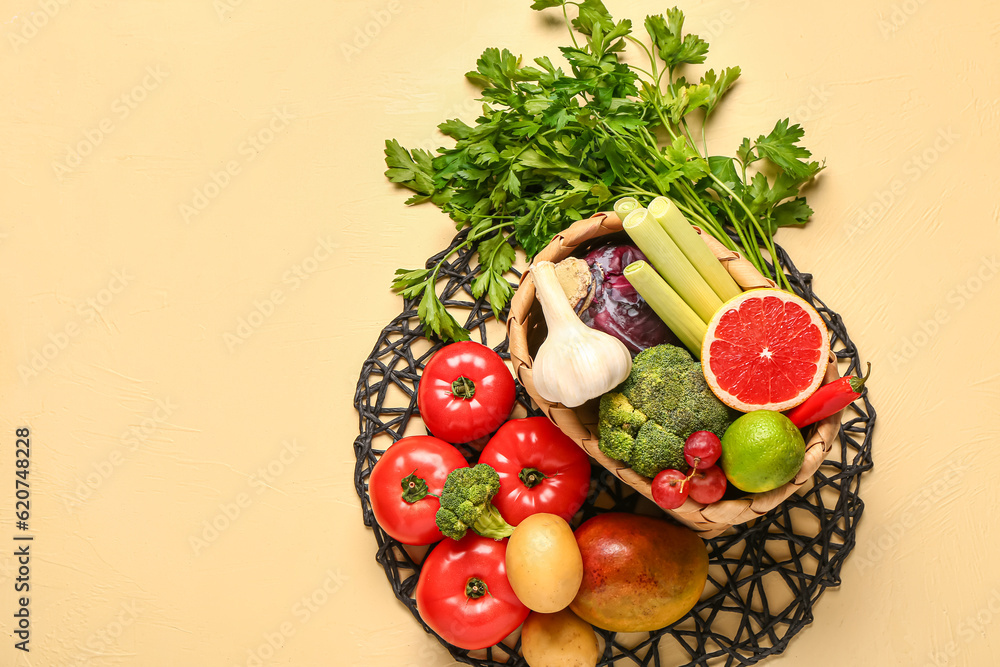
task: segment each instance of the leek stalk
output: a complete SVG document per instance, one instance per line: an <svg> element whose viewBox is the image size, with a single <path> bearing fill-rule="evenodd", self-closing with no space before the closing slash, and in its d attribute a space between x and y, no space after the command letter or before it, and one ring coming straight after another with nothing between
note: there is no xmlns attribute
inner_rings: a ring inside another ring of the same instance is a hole
<svg viewBox="0 0 1000 667"><path fill-rule="evenodd" d="M648 205L648 212L663 228L723 303L743 292L691 225L683 214L669 198L659 196Z"/></svg>
<svg viewBox="0 0 1000 667"><path fill-rule="evenodd" d="M637 209L628 215L623 224L624 229L660 275L703 321L707 323L722 305L722 301L663 228L645 209Z"/></svg>
<svg viewBox="0 0 1000 667"><path fill-rule="evenodd" d="M633 197L625 197L616 201L614 205L614 211L623 222L628 214L641 207L637 199Z"/></svg>

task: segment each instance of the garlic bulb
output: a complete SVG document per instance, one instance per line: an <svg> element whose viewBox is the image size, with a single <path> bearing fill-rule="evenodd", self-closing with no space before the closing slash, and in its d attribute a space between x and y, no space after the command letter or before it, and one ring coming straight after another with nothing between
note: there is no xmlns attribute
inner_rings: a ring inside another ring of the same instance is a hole
<svg viewBox="0 0 1000 667"><path fill-rule="evenodd" d="M609 334L587 327L573 311L559 282L552 261L535 262L531 269L537 299L541 304L548 331L547 336L533 359L532 372L535 387L541 397L549 401L558 402L567 407L576 407L611 390L627 378L631 370L632 362L631 354L622 342Z"/></svg>

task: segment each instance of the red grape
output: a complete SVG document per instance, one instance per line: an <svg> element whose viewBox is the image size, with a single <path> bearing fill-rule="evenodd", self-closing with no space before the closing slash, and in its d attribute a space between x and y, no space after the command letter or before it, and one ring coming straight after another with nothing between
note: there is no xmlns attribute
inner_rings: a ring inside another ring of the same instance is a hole
<svg viewBox="0 0 1000 667"><path fill-rule="evenodd" d="M688 483L688 492L693 500L701 503L708 504L716 502L722 498L727 488L727 478L719 466L714 465L703 470L697 470Z"/></svg>
<svg viewBox="0 0 1000 667"><path fill-rule="evenodd" d="M675 509L681 506L687 498L690 486L684 473L675 469L665 469L658 473L653 480L652 485L653 500L663 509Z"/></svg>
<svg viewBox="0 0 1000 667"><path fill-rule="evenodd" d="M684 456L687 463L692 467L701 470L709 468L717 462L722 452L721 442L718 436L708 431L696 431L687 438L684 447Z"/></svg>

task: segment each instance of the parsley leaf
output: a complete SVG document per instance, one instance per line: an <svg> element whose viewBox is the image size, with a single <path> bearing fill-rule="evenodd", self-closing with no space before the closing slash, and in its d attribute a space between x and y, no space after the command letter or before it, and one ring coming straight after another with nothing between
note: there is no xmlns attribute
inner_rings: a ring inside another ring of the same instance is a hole
<svg viewBox="0 0 1000 667"><path fill-rule="evenodd" d="M701 78L701 83L709 86L709 93L705 105L705 110L706 116L710 115L721 101L722 97L734 84L741 74L741 69L738 66L730 68L726 68L717 76L713 69L709 69Z"/></svg>
<svg viewBox="0 0 1000 667"><path fill-rule="evenodd" d="M471 287L473 296L477 298L487 294L495 316L500 319L501 304L506 304L513 295L514 290L504 275L512 266L516 256L514 248L510 244L506 235L499 233L493 237L480 243L478 247L478 252L480 261L479 274Z"/></svg>
<svg viewBox="0 0 1000 667"><path fill-rule="evenodd" d="M804 136L804 130L797 124L790 126L787 118L777 122L774 128L767 136L761 135L754 144L759 156L768 159L794 177L807 177L810 171L809 165L800 159L811 157L811 151L795 144Z"/></svg>
<svg viewBox="0 0 1000 667"><path fill-rule="evenodd" d="M435 192L432 173L433 166L425 159L427 153L422 151L414 151L413 155L421 157L421 164L414 160L409 152L405 149L395 140L387 140L385 150L387 168L385 174L392 182L401 184L420 194L430 195Z"/></svg>
<svg viewBox="0 0 1000 667"><path fill-rule="evenodd" d="M454 317L445 307L438 297L434 288L435 282L428 282L425 287L422 298L418 307L418 318L433 335L444 340L457 341L470 339L469 333Z"/></svg>
<svg viewBox="0 0 1000 667"><path fill-rule="evenodd" d="M579 5L579 14L578 18L572 21L572 25L582 34L591 36L596 26L606 31L612 28L614 24L611 15L601 0L583 0Z"/></svg>
<svg viewBox="0 0 1000 667"><path fill-rule="evenodd" d="M473 129L460 119L451 119L440 124L438 128L442 133L457 140L466 139L472 134Z"/></svg>
<svg viewBox="0 0 1000 667"><path fill-rule="evenodd" d="M813 213L813 209L807 204L805 198L799 197L788 201L774 208L770 221L772 234L780 227L797 225L798 226L806 224Z"/></svg>
<svg viewBox="0 0 1000 667"><path fill-rule="evenodd" d="M655 49L668 68L672 69L681 64L699 64L704 62L708 49L708 43L696 35L690 34L682 36L684 17L683 13L677 8L667 9L666 18L661 15L647 17L644 25L653 42Z"/></svg>

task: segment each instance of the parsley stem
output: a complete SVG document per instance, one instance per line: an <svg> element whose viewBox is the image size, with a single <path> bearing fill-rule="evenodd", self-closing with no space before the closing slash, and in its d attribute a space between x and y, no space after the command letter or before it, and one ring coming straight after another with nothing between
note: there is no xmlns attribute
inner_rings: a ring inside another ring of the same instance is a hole
<svg viewBox="0 0 1000 667"><path fill-rule="evenodd" d="M672 139L676 140L679 136L673 131L672 127L663 114L662 109L660 105L655 105L655 109L658 116L663 126L667 131L670 135Z"/></svg>
<svg viewBox="0 0 1000 667"><path fill-rule="evenodd" d="M432 273L425 282L432 283L436 282L438 274L445 261L456 253L461 249L479 240L491 232L501 230L509 225L509 223L502 223L480 230L472 230L464 241L456 246L438 261Z"/></svg>
<svg viewBox="0 0 1000 667"><path fill-rule="evenodd" d="M575 48L579 48L572 26L569 19L565 0L562 4L562 10L564 18L564 21L568 30L573 44Z"/></svg>
<svg viewBox="0 0 1000 667"><path fill-rule="evenodd" d="M742 226L736 222L736 218L726 202L724 198L720 198L720 203L727 214L734 222L733 227L740 239L744 249L744 253L749 261L759 270L763 272L763 267L762 263L754 253L756 245L751 243L747 238Z"/></svg>
<svg viewBox="0 0 1000 667"><path fill-rule="evenodd" d="M711 178L741 207L751 222L757 230L766 248L771 256L774 267L775 278L776 282L790 290L790 286L788 283L780 264L773 242L773 236L764 232L756 215L751 212L743 200L736 195L733 191L714 174L710 174Z"/></svg>
<svg viewBox="0 0 1000 667"><path fill-rule="evenodd" d="M727 245L727 240L731 243L727 235L722 227L714 217L703 200L694 192L690 185L685 183L685 187L679 189L682 195L689 203L693 208L700 209L703 214L703 219L710 224L707 230L723 243Z"/></svg>
<svg viewBox="0 0 1000 667"><path fill-rule="evenodd" d="M690 187L691 186L685 183L685 187L677 187L678 191L692 208L699 208L705 213L704 222L713 221L705 228L722 243L731 249L735 250L729 237L714 219L704 202ZM663 125L675 140L679 137L664 116L661 108L655 104L655 110ZM727 207L727 213L734 228L745 245L746 239L738 219ZM746 208L742 201L709 170L708 175L726 190L730 196ZM657 159L669 167L669 164L658 149L651 150ZM765 273L763 262L755 257L751 256L752 263L760 270ZM654 140L646 129L642 128L647 144ZM688 139L694 144L688 131ZM707 156L701 159L707 160Z"/></svg>
<svg viewBox="0 0 1000 667"><path fill-rule="evenodd" d="M664 71L660 72L660 76L656 77L656 92L659 93L660 91L660 83L663 79L663 75L667 73L667 70L662 70ZM671 88L671 93L673 92L673 88Z"/></svg>
<svg viewBox="0 0 1000 667"><path fill-rule="evenodd" d="M651 73L645 69L635 65L631 65L631 68L648 76L655 80L656 75Z"/></svg>
<svg viewBox="0 0 1000 667"><path fill-rule="evenodd" d="M701 155L700 151L698 149L697 143L694 139L691 132L686 119L681 118L681 124L679 127L686 136L690 143L692 148L699 156L704 157L707 161L707 152L705 155Z"/></svg>
<svg viewBox="0 0 1000 667"><path fill-rule="evenodd" d="M646 54L650 62L652 71L650 72L645 71L633 66L633 68L638 70L650 76L651 80L657 85L657 92L659 79L658 70L655 58L651 50L641 41L631 35L625 35L626 39L640 47Z"/></svg>
<svg viewBox="0 0 1000 667"><path fill-rule="evenodd" d="M663 196L662 193L658 193L646 190L631 182L626 180L632 189L623 188L619 186L612 186L612 188L618 192L612 199L617 199L621 197L632 196L647 196L655 198L656 197Z"/></svg>
<svg viewBox="0 0 1000 667"><path fill-rule="evenodd" d="M641 159L635 152L629 142L625 141L620 142L614 141L616 143L634 158L634 164L644 171L654 184L659 187L659 175L649 167L645 160ZM615 140L618 139L624 139L608 125L606 121L601 120L599 126L607 138Z"/></svg>

